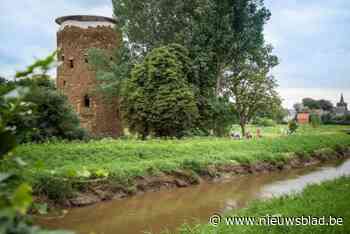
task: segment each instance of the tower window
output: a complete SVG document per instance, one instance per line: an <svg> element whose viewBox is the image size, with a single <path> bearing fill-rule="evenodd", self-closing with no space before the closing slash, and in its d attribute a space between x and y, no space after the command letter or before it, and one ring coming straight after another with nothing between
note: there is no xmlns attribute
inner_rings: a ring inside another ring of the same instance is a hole
<svg viewBox="0 0 350 234"><path fill-rule="evenodd" d="M74 60L72 59L70 59L70 68L74 68Z"/></svg>
<svg viewBox="0 0 350 234"><path fill-rule="evenodd" d="M85 95L84 98L84 107L86 108L90 108L90 103L91 105L90 101L90 97L87 95Z"/></svg>
<svg viewBox="0 0 350 234"><path fill-rule="evenodd" d="M63 84L64 88L66 85L66 81L64 79Z"/></svg>
<svg viewBox="0 0 350 234"><path fill-rule="evenodd" d="M84 58L85 63L88 63L89 62L88 58L88 54L86 54L85 53Z"/></svg>
<svg viewBox="0 0 350 234"><path fill-rule="evenodd" d="M61 56L61 61L65 62L64 61L65 57L63 53Z"/></svg>

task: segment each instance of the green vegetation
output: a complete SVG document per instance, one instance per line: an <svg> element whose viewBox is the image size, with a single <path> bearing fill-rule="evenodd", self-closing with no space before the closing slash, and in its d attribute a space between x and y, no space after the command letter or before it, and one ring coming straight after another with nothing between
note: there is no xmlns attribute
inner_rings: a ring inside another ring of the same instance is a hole
<svg viewBox="0 0 350 234"><path fill-rule="evenodd" d="M288 130L289 134L292 134L296 132L299 126L298 125L296 121L294 120L293 120L289 122L288 125Z"/></svg>
<svg viewBox="0 0 350 234"><path fill-rule="evenodd" d="M312 233L316 234L321 233L350 233L350 211L348 208L350 205L350 177L344 177L333 181L325 182L320 185L313 185L309 186L300 194L295 194L279 198L275 198L267 201L257 201L252 203L248 207L237 212L232 212L226 215L235 216L255 217L257 218L269 215L288 217L299 217L304 216L321 217L325 216L327 221L329 216L343 219L343 225L339 226L251 226L238 225L228 226L222 223L217 227L206 225L198 225L195 227L190 227L184 226L179 233L184 234L205 234L218 233L222 234L241 233L250 233L254 234L271 233L284 233L307 234Z"/></svg>
<svg viewBox="0 0 350 234"><path fill-rule="evenodd" d="M142 64L139 64L134 67L131 77L126 83L125 94L122 104L125 119L129 129L134 133L140 134L144 139L149 135L153 135L157 137L179 137L183 136L186 130L191 128L196 120L198 115L198 111L194 94L193 89L189 83L190 64L187 50L179 45L169 45L169 46L158 48L149 53Z"/></svg>
<svg viewBox="0 0 350 234"><path fill-rule="evenodd" d="M320 100L315 100L311 98L304 98L302 101L302 105L310 110L320 109L326 111L333 111L334 106L333 105L330 101L322 99Z"/></svg>
<svg viewBox="0 0 350 234"><path fill-rule="evenodd" d="M53 82L47 76L38 76L33 78L26 78L27 82L28 93L22 99L22 105L29 105L33 107L31 113L24 115L20 114L13 117L9 123L10 126L16 126L17 130L17 142L41 142L52 138L71 139L69 140L78 139L83 139L86 135L85 131L80 126L78 117L69 104L67 98L55 90ZM26 129L31 131L23 131Z"/></svg>
<svg viewBox="0 0 350 234"><path fill-rule="evenodd" d="M16 95L6 95L10 89L5 92L0 94L0 166L0 231L1 234L62 234L68 234L68 232L60 231L53 232L43 230L33 225L27 211L34 207L32 195L32 188L27 181L23 173L26 167L34 168L35 166L25 163L19 155L14 156L13 151L17 145L18 137L18 133L24 134L30 129L25 127L19 127L14 120L20 116L24 118L31 118L33 111L33 105L24 105L23 101L25 93L19 93ZM19 72L15 75L18 77L31 75L34 71L37 68L43 71L47 71L49 64L52 60L54 55L52 55L43 60L39 60L29 67L23 72ZM11 167L6 166L10 163ZM0 90L5 91L5 89Z"/></svg>
<svg viewBox="0 0 350 234"><path fill-rule="evenodd" d="M22 109L22 111L15 111L11 117L6 117L5 109L0 109L0 114L2 119L6 118L6 124L11 128L15 129L15 134L17 143L30 142L41 142L53 138L74 140L72 139L84 139L87 133L80 127L78 117L68 102L67 98L56 90L54 83L49 76L45 75L50 67L55 55L55 53L42 60L39 60L22 72L17 72L16 76L19 80L0 84L0 93L9 100L8 103L10 103L12 98L18 109ZM40 70L33 74L34 71Z"/></svg>
<svg viewBox="0 0 350 234"><path fill-rule="evenodd" d="M282 161L290 157L293 152L304 154L322 148L335 148L339 146L350 146L350 136L343 132L344 126L323 126L316 129L306 126L301 127L296 133L290 136L286 136L287 126L261 128L263 139L243 140L234 140L227 138L192 138L180 140L149 140L145 141L133 140L115 140L109 139L87 142L49 142L41 144L26 144L19 146L14 153L23 157L25 161L32 163L41 162L45 167L40 170L33 168L27 168L27 178L31 178L34 183L51 176L64 178L81 177L94 177L95 172L99 170L103 172L104 176L119 181L127 181L137 176L146 175L150 173L155 174L161 171L168 172L182 168L191 169L196 172L200 171L209 165L218 164L228 164L251 163L262 161ZM257 130L254 126L247 127L253 133Z"/></svg>
<svg viewBox="0 0 350 234"><path fill-rule="evenodd" d="M311 125L315 128L320 126L322 122L321 121L321 117L318 115L314 113L311 113L310 116L310 121Z"/></svg>
<svg viewBox="0 0 350 234"><path fill-rule="evenodd" d="M97 71L97 78L100 82L99 87L108 97L118 97L127 109L122 121L129 124L129 130L140 133L142 137L155 135L159 136L208 135L212 133L218 136L227 135L228 126L240 122L242 135L245 135L245 126L259 113L280 121L283 114L280 99L275 91L277 85L274 78L269 73L270 69L278 64L278 58L272 54L272 46L266 44L263 33L264 25L270 18L271 13L260 0L194 0L184 1L153 0L146 2L139 0L113 0L114 14L118 23L118 27L127 40L118 44L119 51L115 53L113 61L103 55L103 51L94 49L90 51L91 62ZM142 82L144 77L141 67L149 69L149 59L165 47L175 56L171 70L168 61L163 60L169 65L151 67L152 73L158 82ZM188 84L181 82L176 77L171 85L164 82L176 73L174 67L174 63L182 65ZM162 100L154 104L159 108L148 109L149 104L145 95L155 97L159 94ZM162 80L162 92L157 91ZM171 96L165 88L172 88ZM173 102L179 102L174 109ZM135 90L135 82L140 84ZM158 130L161 126L167 128ZM173 87L176 82L177 87Z"/></svg>

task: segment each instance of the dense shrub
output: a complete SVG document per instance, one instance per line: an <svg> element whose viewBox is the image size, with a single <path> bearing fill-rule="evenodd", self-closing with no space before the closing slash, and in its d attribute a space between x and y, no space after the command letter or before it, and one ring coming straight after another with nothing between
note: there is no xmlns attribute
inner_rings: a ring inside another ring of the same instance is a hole
<svg viewBox="0 0 350 234"><path fill-rule="evenodd" d="M53 137L57 138L73 140L74 139L83 139L86 135L85 131L79 127L79 120L77 116L73 111L71 107L68 103L67 98L56 91L52 82L46 77L34 79L30 84L30 93L24 97L22 101L23 105L33 105L34 109L33 113L29 115L23 115L21 114L17 115L11 120L10 125L16 126L17 130L17 138L19 142L27 142L34 141L38 142L46 140ZM22 129L31 129L31 131L22 131Z"/></svg>
<svg viewBox="0 0 350 234"><path fill-rule="evenodd" d="M350 125L350 115L338 116L333 115L335 114L329 114L322 115L321 120L323 124L329 124L346 125Z"/></svg>
<svg viewBox="0 0 350 234"><path fill-rule="evenodd" d="M0 95L4 95L10 91L15 88L14 82L6 80L5 78L0 77Z"/></svg>
<svg viewBox="0 0 350 234"><path fill-rule="evenodd" d="M298 125L296 121L294 120L290 121L289 120L288 127L288 134L290 134L290 135L296 132L299 126Z"/></svg>
<svg viewBox="0 0 350 234"><path fill-rule="evenodd" d="M28 175L23 171L26 169L32 170L36 167L32 164L25 162L21 159L22 154L16 154L16 158L13 153L17 144L16 133L19 133L17 126L11 123L16 116L24 116L28 118L33 114L32 106L23 105L22 99L26 92L16 92L19 90L11 90L16 87L9 88L13 83L9 86L5 87L7 85L5 81L0 79L1 86L0 97L0 185L0 234L48 234L52 233L61 234L68 234L68 232L60 231L49 231L43 230L33 224L29 214L30 208L35 209L35 204L33 204L32 189L30 185ZM28 71L20 73L27 75L32 74L36 68L45 68L52 62L55 53L44 60L39 60L33 65L29 67ZM23 129L24 133L28 129ZM7 91L11 91L10 95Z"/></svg>
<svg viewBox="0 0 350 234"><path fill-rule="evenodd" d="M321 118L321 122L324 124L332 124L333 122L333 115L329 113L322 115Z"/></svg>
<svg viewBox="0 0 350 234"><path fill-rule="evenodd" d="M124 117L128 124L130 131L138 133L145 137L152 134L158 137L172 136L176 137L180 137L184 135L186 130L192 127L198 115L198 111L195 98L192 87L188 81L188 74L189 72L187 64L188 59L184 49L177 44L175 51L174 45L155 49L151 53L147 55L143 63L136 65L132 72L131 77L126 83L124 99L123 98L122 107Z"/></svg>
<svg viewBox="0 0 350 234"><path fill-rule="evenodd" d="M310 116L310 123L313 127L317 127L321 125L321 119L319 115L312 113Z"/></svg>
<svg viewBox="0 0 350 234"><path fill-rule="evenodd" d="M45 176L40 177L37 182L34 186L34 190L36 191L37 195L44 196L45 196L49 199L58 203L62 203L73 197L74 197L75 190L74 190L72 182L63 178L57 178L49 175L45 175Z"/></svg>
<svg viewBox="0 0 350 234"><path fill-rule="evenodd" d="M350 114L342 116L339 116L337 117L332 120L332 124L346 125L350 125Z"/></svg>

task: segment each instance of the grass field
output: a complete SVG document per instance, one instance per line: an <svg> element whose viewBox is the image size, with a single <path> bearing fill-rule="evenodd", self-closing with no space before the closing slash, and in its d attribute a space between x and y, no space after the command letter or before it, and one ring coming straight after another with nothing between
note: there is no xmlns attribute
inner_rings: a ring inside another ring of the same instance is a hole
<svg viewBox="0 0 350 234"><path fill-rule="evenodd" d="M108 175L118 178L128 178L163 171L167 172L181 168L196 169L215 164L230 164L251 163L261 161L277 161L286 159L292 152L308 152L322 148L333 148L339 145L350 146L350 136L341 131L347 127L339 126L323 126L319 128L303 127L295 135L287 136L281 133L283 126L262 129L263 138L250 140L234 140L227 138L194 138L179 140L150 140L146 141L130 140L102 140L86 142L55 142L40 144L28 144L19 146L14 153L32 165L40 165L40 167L28 167L27 172L29 177L35 177L41 174L48 173L58 175L64 175L73 171L105 171ZM251 125L251 132L255 131Z"/></svg>
<svg viewBox="0 0 350 234"><path fill-rule="evenodd" d="M308 187L300 194L291 195L266 201L256 201L246 208L241 210L236 213L229 213L225 215L228 217L264 217L267 215L271 215L283 217L306 217L310 216L315 217L326 217L325 222L331 216L338 219L338 224L342 218L342 225L330 226L332 225L324 226L319 225L317 226L291 226L293 225L285 226L280 225L270 226L225 225L225 217L222 222L216 227L209 225L200 225L193 227L184 227L178 232L182 234L209 234L218 233L222 234L241 233L261 234L266 233L275 234L273 233L307 234L311 233L316 234L329 234L333 233L341 234L350 233L350 178L343 177L334 181L326 182L320 185L312 185Z"/></svg>

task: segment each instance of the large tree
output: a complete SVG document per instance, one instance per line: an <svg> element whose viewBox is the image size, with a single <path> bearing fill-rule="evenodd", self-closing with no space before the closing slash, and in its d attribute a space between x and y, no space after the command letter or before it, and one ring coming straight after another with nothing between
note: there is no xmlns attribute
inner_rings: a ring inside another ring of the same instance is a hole
<svg viewBox="0 0 350 234"><path fill-rule="evenodd" d="M173 43L181 44L189 49L191 58L195 60L198 74L201 79L201 72L205 73L207 78L211 76L215 76L215 81L210 84L215 86L217 95L223 86L223 75L226 68L234 62L239 64L256 49L264 44L263 31L263 26L270 16L270 12L265 8L262 0L145 0L113 0L114 13L125 37L129 43L131 49L147 52L154 48Z"/></svg>
<svg viewBox="0 0 350 234"><path fill-rule="evenodd" d="M144 138L151 134L160 137L164 137L168 136L179 137L183 136L187 130L191 128L197 117L198 112L192 86L188 81L189 67L190 60L187 56L186 50L180 46L172 45L157 48L147 55L143 63L136 65L132 72L131 78L127 80L125 88L125 96L122 103L122 110L129 128L132 132L139 133Z"/></svg>
<svg viewBox="0 0 350 234"><path fill-rule="evenodd" d="M242 131L242 135L246 135L246 124L258 113L259 109L274 108L272 107L281 102L278 94L276 91L277 83L273 76L269 74L272 68L278 64L278 60L276 56L272 55L272 47L266 46L256 50L256 57L249 58L240 67L240 73L236 75L233 71L227 78L227 87L225 92L232 98L239 118L239 122Z"/></svg>
<svg viewBox="0 0 350 234"><path fill-rule="evenodd" d="M312 110L313 109L320 109L320 103L318 101L311 98L304 98L302 101L303 106L308 108Z"/></svg>
<svg viewBox="0 0 350 234"><path fill-rule="evenodd" d="M264 45L263 28L264 25L270 17L270 12L264 6L262 0L206 0L200 8L199 14L194 18L193 25L193 32L190 47L195 48L194 57L200 52L204 52L204 57L208 59L212 65L211 72L215 78L215 94L219 95L225 87L224 73L229 68L236 75L240 73L241 66L247 58L253 57L256 50Z"/></svg>
<svg viewBox="0 0 350 234"><path fill-rule="evenodd" d="M211 120L215 105L211 105L218 97L222 95L227 83L224 77L225 71L230 70L237 78L243 68L246 59L251 59L255 57L255 51L264 45L263 28L271 13L265 8L262 0L145 0L113 0L114 13L132 54L141 57L154 48L173 43L178 43L186 47L189 51L189 56L193 62L191 83L196 87L195 94L200 115L198 126L211 128L217 124Z"/></svg>
<svg viewBox="0 0 350 234"><path fill-rule="evenodd" d="M325 111L332 111L334 107L332 103L330 101L323 99L317 100L310 98L304 98L302 101L304 107L306 107L310 109L310 110L321 109Z"/></svg>
<svg viewBox="0 0 350 234"><path fill-rule="evenodd" d="M206 0L123 0L112 0L114 9L114 14L123 32L123 36L127 38L132 46L132 49L147 52L155 48L173 43L178 43L184 45L191 36L191 28L192 18L195 13L197 8Z"/></svg>
<svg viewBox="0 0 350 234"><path fill-rule="evenodd" d="M321 109L325 111L333 111L334 107L331 101L323 99L321 99L320 101L319 99L319 104Z"/></svg>

